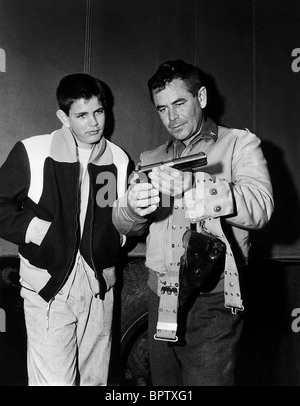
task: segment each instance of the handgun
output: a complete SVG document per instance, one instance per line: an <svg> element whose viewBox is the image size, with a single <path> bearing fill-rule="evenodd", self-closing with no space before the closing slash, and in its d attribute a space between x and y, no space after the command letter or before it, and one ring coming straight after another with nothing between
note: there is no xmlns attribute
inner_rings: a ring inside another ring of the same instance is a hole
<svg viewBox="0 0 300 406"><path fill-rule="evenodd" d="M143 181L147 181L145 176L143 174L147 175L152 169L161 165L167 166L182 171L193 171L195 172L207 164L207 155L203 152L199 152L199 153L192 155L178 158L165 161L157 162L152 164L144 165L138 164L135 173L138 177L133 181L136 183L140 183Z"/></svg>

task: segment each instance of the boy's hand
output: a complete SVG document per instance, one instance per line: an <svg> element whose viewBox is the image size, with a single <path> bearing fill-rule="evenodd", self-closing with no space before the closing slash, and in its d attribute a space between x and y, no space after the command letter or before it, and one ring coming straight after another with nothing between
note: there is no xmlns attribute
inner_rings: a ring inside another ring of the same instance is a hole
<svg viewBox="0 0 300 406"><path fill-rule="evenodd" d="M152 184L146 182L144 183L130 184L128 191L128 203L135 214L142 216L145 216L152 213L157 209L160 199L158 190L154 188Z"/></svg>

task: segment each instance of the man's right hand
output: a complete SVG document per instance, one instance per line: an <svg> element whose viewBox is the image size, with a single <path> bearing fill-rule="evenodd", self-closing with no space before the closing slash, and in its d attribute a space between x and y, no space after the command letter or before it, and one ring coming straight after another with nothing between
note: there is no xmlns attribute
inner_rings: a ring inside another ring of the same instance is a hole
<svg viewBox="0 0 300 406"><path fill-rule="evenodd" d="M128 191L128 203L135 214L143 217L150 214L156 210L159 204L160 199L158 190L154 188L151 183L147 182L143 183L130 184Z"/></svg>

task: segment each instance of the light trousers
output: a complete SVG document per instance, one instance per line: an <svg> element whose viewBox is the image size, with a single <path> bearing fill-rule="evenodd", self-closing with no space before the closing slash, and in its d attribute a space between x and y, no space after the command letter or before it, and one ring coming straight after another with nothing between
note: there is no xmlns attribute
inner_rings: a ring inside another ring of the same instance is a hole
<svg viewBox="0 0 300 406"><path fill-rule="evenodd" d="M113 307L113 288L106 293L104 302L93 293L90 281L82 265L78 264L76 268L76 274L66 298L63 293L57 294L52 302L47 303L36 293L24 288L21 289L21 295L24 300L24 309L27 334L27 355L28 385L33 386L41 385L60 386L103 386L107 384L111 347L111 334Z"/></svg>

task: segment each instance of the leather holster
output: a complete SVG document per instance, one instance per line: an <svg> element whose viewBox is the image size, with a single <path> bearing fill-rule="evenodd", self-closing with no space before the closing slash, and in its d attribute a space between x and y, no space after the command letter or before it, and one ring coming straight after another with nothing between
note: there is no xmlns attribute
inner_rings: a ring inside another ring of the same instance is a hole
<svg viewBox="0 0 300 406"><path fill-rule="evenodd" d="M180 260L179 281L179 307L184 307L190 302L201 292L209 292L215 287L225 267L226 245L223 241L203 229L199 232L189 229L184 234L182 238L184 250L185 250Z"/></svg>

